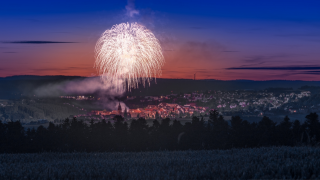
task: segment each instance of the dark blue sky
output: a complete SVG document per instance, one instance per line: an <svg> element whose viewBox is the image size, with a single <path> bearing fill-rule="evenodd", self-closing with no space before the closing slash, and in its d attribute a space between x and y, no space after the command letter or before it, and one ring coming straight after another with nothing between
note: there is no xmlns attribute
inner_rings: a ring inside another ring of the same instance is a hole
<svg viewBox="0 0 320 180"><path fill-rule="evenodd" d="M319 12L320 2L313 0L306 1L296 0L287 1L275 0L261 1L249 0L239 1L235 0L219 1L202 1L174 0L176 1L168 0L155 1L145 0L137 0L135 4L136 9L146 9L150 8L154 11L158 11L173 14L192 16L200 16L218 18L252 19L277 20L310 21L320 21L320 16ZM14 0L10 1L2 1L1 4L0 11L1 16L9 16L44 15L75 14L90 13L102 11L113 11L115 12L124 10L128 2L124 0L112 1L101 0L97 1L75 1L71 0L67 1L62 0L50 1L21 1Z"/></svg>
<svg viewBox="0 0 320 180"><path fill-rule="evenodd" d="M125 1L1 1L0 8L0 69L0 76L7 76L24 74L53 75L57 74L90 76L96 73L93 68L94 56L93 52L95 43L101 33L115 24L126 22L138 22L151 29L161 42L164 50L166 61L163 71L163 78L191 78L196 71L199 78L222 79L252 79L256 80L273 79L283 79L320 80L317 73L310 73L310 67L319 67L320 43L320 1L276 1L272 0L266 1L177 1L164 0L154 1L138 0L129 2Z"/></svg>

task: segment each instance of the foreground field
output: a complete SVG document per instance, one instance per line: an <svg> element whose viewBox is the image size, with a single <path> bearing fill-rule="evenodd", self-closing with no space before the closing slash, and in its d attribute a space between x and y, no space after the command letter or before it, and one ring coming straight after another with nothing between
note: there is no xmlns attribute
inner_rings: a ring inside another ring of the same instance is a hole
<svg viewBox="0 0 320 180"><path fill-rule="evenodd" d="M271 147L269 148L242 149L204 151L155 152L127 153L52 153L30 154L0 154L0 179L214 179L316 179L320 179L320 148L302 147Z"/></svg>

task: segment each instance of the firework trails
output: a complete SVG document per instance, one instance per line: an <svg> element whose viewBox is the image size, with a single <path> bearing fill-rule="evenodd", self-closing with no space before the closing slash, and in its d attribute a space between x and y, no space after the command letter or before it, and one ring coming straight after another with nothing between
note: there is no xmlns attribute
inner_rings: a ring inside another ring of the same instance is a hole
<svg viewBox="0 0 320 180"><path fill-rule="evenodd" d="M95 66L102 78L107 83L114 83L118 89L126 88L129 90L132 88L137 88L139 83L143 83L144 87L147 82L150 86L150 79L161 76L161 68L164 63L164 58L162 53L162 49L158 40L150 30L143 26L136 23L121 23L123 24L114 25L110 30L106 30L101 36L98 41L95 48L95 53L96 57Z"/></svg>

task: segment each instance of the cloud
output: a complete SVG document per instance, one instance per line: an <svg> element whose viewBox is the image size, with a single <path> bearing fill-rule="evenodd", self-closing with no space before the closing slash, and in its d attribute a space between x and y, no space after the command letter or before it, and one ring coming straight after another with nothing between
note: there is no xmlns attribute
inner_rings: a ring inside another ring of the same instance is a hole
<svg viewBox="0 0 320 180"><path fill-rule="evenodd" d="M228 70L320 70L320 66L295 66L279 67L275 67L269 66L271 67L235 67L225 68Z"/></svg>
<svg viewBox="0 0 320 180"><path fill-rule="evenodd" d="M263 56L259 55L261 56L256 56L248 57L243 60L245 62L253 63L254 61L254 63L267 60L270 61L268 60L283 58L289 57L290 55L283 54L280 54L276 55Z"/></svg>
<svg viewBox="0 0 320 180"><path fill-rule="evenodd" d="M79 43L77 42L70 42L54 41L6 41L1 43L5 43L20 44L49 44L64 43Z"/></svg>
<svg viewBox="0 0 320 180"><path fill-rule="evenodd" d="M55 71L60 70L65 71L77 69L87 69L87 67L66 67L64 68L39 68L33 69L31 70L38 71Z"/></svg>
<svg viewBox="0 0 320 180"><path fill-rule="evenodd" d="M194 69L194 70L199 71L207 70L208 69L200 68L196 69L198 68Z"/></svg>
<svg viewBox="0 0 320 180"><path fill-rule="evenodd" d="M53 33L66 34L72 34L72 32L51 32Z"/></svg>
<svg viewBox="0 0 320 180"><path fill-rule="evenodd" d="M49 71L62 74L69 71L78 70L86 70L89 68L87 67L66 67L58 68L55 67L51 68L39 68L29 69L34 73L47 72Z"/></svg>
<svg viewBox="0 0 320 180"><path fill-rule="evenodd" d="M301 74L313 74L317 75L320 74L320 71L303 71L305 72L301 72Z"/></svg>
<svg viewBox="0 0 320 180"><path fill-rule="evenodd" d="M163 72L170 73L181 73L181 71L167 70L163 70Z"/></svg>
<svg viewBox="0 0 320 180"><path fill-rule="evenodd" d="M260 55L247 57L241 60L245 63L244 67L252 66L256 67L257 66L261 66L263 64L273 62L278 62L287 60L284 58L293 57L293 56L296 57L299 55L280 54L276 54L274 55Z"/></svg>
<svg viewBox="0 0 320 180"><path fill-rule="evenodd" d="M135 9L135 5L134 0L128 0L127 6L125 7L127 12L127 16L132 17L136 16L134 15L139 15L139 11Z"/></svg>
<svg viewBox="0 0 320 180"><path fill-rule="evenodd" d="M253 57L247 58L244 60L243 61L247 62L252 63L255 62L253 63L257 62L268 59L269 58L267 58L263 56L255 56Z"/></svg>
<svg viewBox="0 0 320 180"><path fill-rule="evenodd" d="M213 68L207 69L190 68L186 68L182 69L176 70L169 69L167 70L163 70L163 73L168 74L166 75L170 74L170 76L174 74L184 75L184 77L186 77L193 78L193 77L195 73L198 78L198 76L202 78L204 76L216 76L212 74L217 72L217 70L215 69L211 69Z"/></svg>
<svg viewBox="0 0 320 180"><path fill-rule="evenodd" d="M277 75L281 77L295 75L320 75L320 71L285 71L288 73L284 73L280 75Z"/></svg>
<svg viewBox="0 0 320 180"><path fill-rule="evenodd" d="M298 33L294 34L277 34L274 36L283 37L320 37L320 33Z"/></svg>
<svg viewBox="0 0 320 180"><path fill-rule="evenodd" d="M219 64L220 66L220 59L224 59L225 53L221 52L227 49L225 46L220 43L213 41L208 41L204 42L198 41L190 41L188 42L176 43L174 47L165 49L174 49L174 51L170 51L168 52L164 51L165 60L166 62L163 68L163 72L162 74L164 78L188 78L193 79L194 73L197 72L197 76L202 78L203 75L212 74L217 74L216 69L220 69Z"/></svg>
<svg viewBox="0 0 320 180"><path fill-rule="evenodd" d="M222 53L220 52L226 49L224 46L219 43L215 42L202 42L190 41L179 45L179 47L174 48L175 50L170 59L177 63L181 64L182 63L195 62L199 65L204 62L209 62L213 63L214 60L218 58L218 55Z"/></svg>
<svg viewBox="0 0 320 180"><path fill-rule="evenodd" d="M220 51L222 52L231 53L238 52L240 51Z"/></svg>

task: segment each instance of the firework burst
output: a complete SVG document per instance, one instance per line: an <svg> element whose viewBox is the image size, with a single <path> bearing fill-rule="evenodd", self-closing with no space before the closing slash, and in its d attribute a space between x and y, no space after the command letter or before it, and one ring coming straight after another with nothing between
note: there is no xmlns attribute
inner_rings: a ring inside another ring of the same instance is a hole
<svg viewBox="0 0 320 180"><path fill-rule="evenodd" d="M161 75L161 68L164 63L164 58L162 53L162 49L158 40L150 30L143 26L136 23L121 23L123 24L114 25L110 30L106 30L101 36L98 41L95 48L95 53L96 57L95 66L102 78L107 83L114 83L118 89L126 88L126 89L130 90L138 87L139 83L142 83L144 87L146 83L150 85L150 80Z"/></svg>

